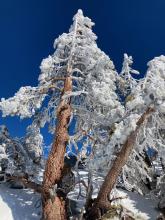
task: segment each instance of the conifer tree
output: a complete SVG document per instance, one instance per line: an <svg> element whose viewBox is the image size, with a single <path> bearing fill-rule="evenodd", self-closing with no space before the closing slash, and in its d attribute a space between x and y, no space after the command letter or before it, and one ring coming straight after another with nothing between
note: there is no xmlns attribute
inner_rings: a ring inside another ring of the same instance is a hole
<svg viewBox="0 0 165 220"><path fill-rule="evenodd" d="M116 114L117 118L124 112L115 93L115 82L116 74L112 61L97 47L96 40L97 38L91 29L94 24L89 18L83 16L82 10L78 10L78 12L73 19L73 24L70 29L68 34L64 33L55 40L54 46L55 50L54 54L43 60L40 67L41 71L39 78L39 83L37 87L23 87L11 98L1 100L0 107L4 116L11 115L17 115L22 118L35 116L35 121L40 121L38 126L44 126L48 121L51 131L55 128L55 138L46 164L43 181L42 199L43 205L43 218L48 220L59 219L66 219L67 215L65 211L65 203L66 195L62 194L58 186L62 178L62 173L64 166L64 157L66 150L67 143L73 144L84 136L84 131L92 130L92 126L97 129L97 124L101 123L104 127L104 123L108 124L107 120L111 120ZM77 118L77 131L75 136L69 137L68 131L73 115ZM32 129L38 129L38 127L33 126ZM44 102L48 98L46 106ZM39 114L35 113L39 108Z"/></svg>
<svg viewBox="0 0 165 220"><path fill-rule="evenodd" d="M145 77L138 80L134 79L131 73L138 74L138 72L133 70L130 66L133 59L125 54L122 72L118 75L110 58L97 47L96 41L97 37L92 31L93 22L88 18L83 16L82 10L78 10L77 14L73 17L73 24L68 33L64 33L55 40L54 46L55 52L42 61L40 68L41 72L38 85L34 87L27 86L22 88L16 93L14 97L7 99L2 99L0 103L0 108L4 116L11 115L16 115L22 118L29 117L33 117L33 123L29 128L26 142L30 157L35 139L31 138L31 133L39 138L40 127L44 126L48 122L50 131L54 133L54 139L50 153L46 164L43 181L42 190L43 219L48 220L62 220L67 218L66 205L66 194L62 192L59 186L62 180L64 171L64 157L67 145L71 151L73 146L77 152L78 159L85 152L88 146L92 147L92 152L88 160L88 169L91 176L93 172L104 171L105 175L105 179L97 198L91 206L87 203L86 209L87 213L87 218L91 220L99 218L105 213L110 206L109 195L114 187L118 177L126 164L135 146L139 146L139 152L148 146L163 149L164 145L164 140L161 132L164 128L165 101L165 56L157 57L149 62L149 68ZM76 120L76 126L74 135L69 135L68 131L74 117ZM78 151L77 142L86 138L79 153ZM119 91L123 92L125 103L120 96Z"/></svg>

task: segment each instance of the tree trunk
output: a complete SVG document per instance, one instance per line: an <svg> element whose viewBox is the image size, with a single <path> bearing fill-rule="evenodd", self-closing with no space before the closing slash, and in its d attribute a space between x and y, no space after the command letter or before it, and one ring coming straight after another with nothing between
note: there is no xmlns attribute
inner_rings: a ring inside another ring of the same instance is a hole
<svg viewBox="0 0 165 220"><path fill-rule="evenodd" d="M152 108L148 108L138 121L136 129L129 135L121 150L116 156L117 156L113 163L113 164L108 173L102 185L97 198L94 203L91 209L87 215L87 219L92 220L99 219L110 207L109 196L116 182L118 177L122 170L122 167L126 164L135 144L137 135L139 130L143 124L143 123L147 118L154 111Z"/></svg>
<svg viewBox="0 0 165 220"><path fill-rule="evenodd" d="M55 135L55 140L52 146L52 148L47 161L45 170L44 174L42 194L43 212L43 219L46 220L64 220L67 218L65 208L65 196L63 195L59 192L55 190L55 185L59 183L62 178L62 172L64 165L64 155L66 150L66 146L68 142L69 138L68 131L68 124L70 120L72 109L71 111L70 99L64 100L62 98L57 111L57 123ZM65 81L64 86L63 94L67 93L72 91L72 80L70 76L68 76Z"/></svg>

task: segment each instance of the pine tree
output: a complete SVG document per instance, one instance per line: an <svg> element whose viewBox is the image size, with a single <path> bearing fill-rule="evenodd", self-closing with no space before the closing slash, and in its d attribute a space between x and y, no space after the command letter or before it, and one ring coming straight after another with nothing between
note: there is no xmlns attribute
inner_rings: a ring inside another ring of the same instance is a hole
<svg viewBox="0 0 165 220"><path fill-rule="evenodd" d="M13 97L6 100L2 98L0 106L4 116L11 115L17 115L22 118L35 116L35 121L39 120L39 125L34 124L31 128L33 132L40 126L44 126L47 121L50 126L51 131L55 129L55 139L47 161L44 175L42 195L43 209L43 219L66 219L67 215L65 211L65 201L66 195L63 195L58 188L58 184L62 181L62 173L64 166L64 158L67 144L74 144L84 136L84 131L88 133L88 131L93 129L97 130L99 122L103 126L116 115L118 119L123 110L115 93L115 82L116 74L112 61L97 47L95 40L98 39L91 29L94 24L89 18L83 16L82 10L78 10L78 13L74 16L72 25L68 34L63 34L56 39L54 45L55 50L54 54L43 60L40 67L41 71L39 78L39 83L37 87L22 87ZM77 118L77 130L76 135L69 137L68 131L73 115ZM33 147L32 139L29 138L30 143L29 148ZM39 108L39 114L36 113ZM116 107L118 111L116 112ZM96 118L97 122L95 123Z"/></svg>

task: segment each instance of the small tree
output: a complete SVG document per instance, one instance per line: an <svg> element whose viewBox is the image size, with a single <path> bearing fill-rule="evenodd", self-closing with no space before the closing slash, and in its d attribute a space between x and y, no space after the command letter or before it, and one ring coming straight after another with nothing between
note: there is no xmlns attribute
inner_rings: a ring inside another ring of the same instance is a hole
<svg viewBox="0 0 165 220"><path fill-rule="evenodd" d="M37 172L38 174L41 172L42 166L42 136L40 135L36 135L36 133L30 133L30 128L33 126L29 126L28 130L29 130L28 134L23 138L12 138L9 133L8 128L7 130L6 126L2 125L1 127L0 125L0 164L1 172L4 177L4 181L7 180L6 177L7 176L9 180L11 176L12 177L11 179L15 177L15 181L19 180L19 178L23 178L28 175L28 180L31 181L38 181L37 176ZM33 138L33 142L29 141ZM33 147L32 149L32 145L34 145ZM27 143L30 142L30 144Z"/></svg>
<svg viewBox="0 0 165 220"><path fill-rule="evenodd" d="M133 64L133 60L132 56L128 56L125 52L124 57L124 59L122 69L120 75L119 73L118 81L119 89L121 96L122 94L122 100L123 98L125 102L125 98L129 98L128 96L136 86L138 82L139 81L132 76L133 75L139 75L140 73L136 70L135 70L130 66Z"/></svg>

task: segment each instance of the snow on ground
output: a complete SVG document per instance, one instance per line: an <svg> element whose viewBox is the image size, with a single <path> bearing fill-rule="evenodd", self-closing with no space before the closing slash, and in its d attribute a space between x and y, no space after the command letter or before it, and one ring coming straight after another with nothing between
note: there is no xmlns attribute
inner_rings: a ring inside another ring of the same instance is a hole
<svg viewBox="0 0 165 220"><path fill-rule="evenodd" d="M135 192L129 192L125 190L120 189L116 189L114 193L114 197L125 197L119 201L120 200L116 200L117 202L127 209L132 210L144 219L156 220L157 216L161 213L156 209L157 204L156 202L152 200L149 196L145 196L145 197ZM69 198L73 201L75 202L76 207L77 211L80 211L85 201L84 197L85 195L85 187L81 184L79 185L78 183L73 191L69 193ZM98 191L102 182L103 182L103 178L101 176L95 175L94 174L93 183L94 189L93 194L93 198L96 198L97 196ZM79 171L79 175L80 179L85 181L87 183L88 176L88 172L83 170ZM79 191L80 185L81 185L81 194L80 196ZM75 179L78 181L78 178Z"/></svg>
<svg viewBox="0 0 165 220"><path fill-rule="evenodd" d="M157 202L151 199L150 196L145 196L145 197L135 192L132 192L124 191L128 196L129 199L134 202L134 207L135 205L136 209L141 211L142 212L146 213L149 217L149 219L153 220L157 220L156 219L160 214L160 210L159 212L156 208L157 206Z"/></svg>
<svg viewBox="0 0 165 220"><path fill-rule="evenodd" d="M12 189L7 186L7 184L2 183L4 184L0 184L0 220L39 220L41 217L41 213L40 198L39 194L35 193L31 190L27 189ZM146 219L155 220L159 213L155 208L156 204L150 197L146 197L142 196L137 193L133 192L129 192L124 190L118 189L115 193L115 197L122 196L127 198L120 200L120 203L128 209L132 210L132 209L137 211L137 213L142 213L140 214L146 217L142 219ZM81 195L79 195L79 189L80 185L78 183L74 189L75 190L69 193L69 197L72 202L72 206L76 212L80 212L81 209L85 201L84 197L85 195L85 188L81 183ZM93 183L94 189L93 198L96 198L99 188L99 187L103 180L103 178L97 175L94 175ZM86 182L88 178L88 172L83 170L79 172L80 178ZM75 180L78 180L77 176Z"/></svg>
<svg viewBox="0 0 165 220"><path fill-rule="evenodd" d="M6 184L0 184L0 220L39 220L41 217L41 213L40 198L39 194L35 193L31 190L27 189L13 189L9 188Z"/></svg>
<svg viewBox="0 0 165 220"><path fill-rule="evenodd" d="M143 219L157 220L155 219L158 217L160 213L156 208L156 204L157 205L155 201L151 200L152 199L148 196L145 197L135 192L129 192L125 190L117 189L116 192L116 196L119 197L125 197L125 199L121 199L120 201L116 201L120 204L125 208L135 213L137 213L135 214Z"/></svg>

